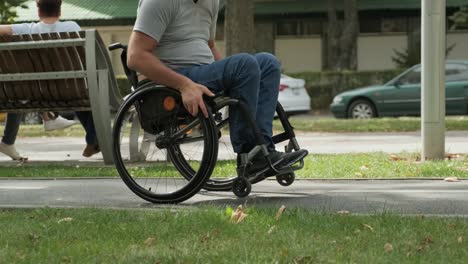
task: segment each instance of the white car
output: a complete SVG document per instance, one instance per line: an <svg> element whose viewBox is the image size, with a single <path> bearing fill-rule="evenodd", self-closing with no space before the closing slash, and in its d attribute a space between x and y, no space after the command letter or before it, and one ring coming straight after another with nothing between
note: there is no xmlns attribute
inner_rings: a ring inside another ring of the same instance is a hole
<svg viewBox="0 0 468 264"><path fill-rule="evenodd" d="M285 110L288 114L302 113L307 112L311 110L310 102L310 98L306 90L305 85L305 81L301 79L292 78L292 77L282 74L280 84L279 91L279 101L282 105Z"/></svg>

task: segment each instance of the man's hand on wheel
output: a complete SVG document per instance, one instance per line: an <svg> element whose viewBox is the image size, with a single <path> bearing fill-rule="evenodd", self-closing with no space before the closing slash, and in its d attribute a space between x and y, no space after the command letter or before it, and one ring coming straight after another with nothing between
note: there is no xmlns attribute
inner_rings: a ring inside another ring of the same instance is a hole
<svg viewBox="0 0 468 264"><path fill-rule="evenodd" d="M204 86L190 81L180 89L184 105L187 111L194 116L197 116L198 112L198 108L200 108L205 117L208 118L208 112L206 108L205 104L203 100L203 95L216 96L208 88Z"/></svg>

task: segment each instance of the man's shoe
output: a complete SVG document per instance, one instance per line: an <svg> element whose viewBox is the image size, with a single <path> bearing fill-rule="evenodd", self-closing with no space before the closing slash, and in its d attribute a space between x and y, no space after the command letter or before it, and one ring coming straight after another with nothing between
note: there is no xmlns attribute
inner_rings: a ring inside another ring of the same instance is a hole
<svg viewBox="0 0 468 264"><path fill-rule="evenodd" d="M50 131L64 129L71 126L80 123L74 120L69 120L64 118L60 116L56 117L58 118L52 120L46 121L43 122L45 131Z"/></svg>
<svg viewBox="0 0 468 264"><path fill-rule="evenodd" d="M100 152L99 146L95 145L88 144L83 151L82 156L87 157L87 158L92 156Z"/></svg>
<svg viewBox="0 0 468 264"><path fill-rule="evenodd" d="M279 152L275 150L271 151L269 155L272 165L278 170L288 167L293 165L308 155L308 151L302 149L297 151L287 153ZM253 158L247 168L248 175L253 175L263 171L261 170L265 171L265 176L272 176L277 173L273 170L269 169L269 164L266 158L259 154ZM239 158L238 159L238 166L240 165Z"/></svg>
<svg viewBox="0 0 468 264"><path fill-rule="evenodd" d="M304 158L308 155L308 151L304 149L300 149L300 150L292 152L286 153L278 152L281 153L283 156L283 160L279 165L280 168L283 168L291 166L298 162Z"/></svg>
<svg viewBox="0 0 468 264"><path fill-rule="evenodd" d="M15 146L13 145L8 145L4 143L0 143L0 152L8 156L14 160L24 161L28 160L28 157L22 156L17 152Z"/></svg>

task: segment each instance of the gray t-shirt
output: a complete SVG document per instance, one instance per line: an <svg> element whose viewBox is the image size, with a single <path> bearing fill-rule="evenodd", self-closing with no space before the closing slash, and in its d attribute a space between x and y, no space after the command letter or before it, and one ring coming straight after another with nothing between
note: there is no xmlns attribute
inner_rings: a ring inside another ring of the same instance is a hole
<svg viewBox="0 0 468 264"><path fill-rule="evenodd" d="M12 28L13 34L17 35L28 34L35 34L55 32L68 32L81 31L80 26L76 22L70 21L64 22L57 22L53 24L46 24L41 22L35 23L12 24Z"/></svg>
<svg viewBox="0 0 468 264"><path fill-rule="evenodd" d="M196 3L192 0L140 0L139 5L137 19L133 30L146 34L159 42L154 53L165 65L173 69L177 69L192 66L208 64L214 62L214 57L208 45L208 40L214 40L215 36L217 16L219 8L219 0L200 0Z"/></svg>

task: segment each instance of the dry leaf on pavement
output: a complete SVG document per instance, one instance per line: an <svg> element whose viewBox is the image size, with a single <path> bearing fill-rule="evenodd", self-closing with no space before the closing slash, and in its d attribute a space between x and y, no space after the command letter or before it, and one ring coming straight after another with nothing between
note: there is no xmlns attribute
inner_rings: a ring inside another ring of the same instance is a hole
<svg viewBox="0 0 468 264"><path fill-rule="evenodd" d="M448 177L443 180L446 182L459 182L460 180L456 177Z"/></svg>
<svg viewBox="0 0 468 264"><path fill-rule="evenodd" d="M393 248L392 244L388 243L387 242L384 246L384 251L387 253L389 253L393 251Z"/></svg>
<svg viewBox="0 0 468 264"><path fill-rule="evenodd" d="M284 212L285 212L286 208L283 204L279 209L276 215L275 219L278 220L280 219Z"/></svg>

